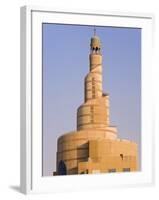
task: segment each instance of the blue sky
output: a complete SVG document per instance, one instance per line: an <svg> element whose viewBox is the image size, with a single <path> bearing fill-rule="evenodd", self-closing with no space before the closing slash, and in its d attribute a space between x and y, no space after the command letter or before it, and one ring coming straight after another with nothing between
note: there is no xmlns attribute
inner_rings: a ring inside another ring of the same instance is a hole
<svg viewBox="0 0 159 200"><path fill-rule="evenodd" d="M76 114L77 108L84 102L84 78L89 70L90 39L93 34L93 27L91 26L55 24L43 24L43 175L51 175L52 172L56 170L56 161L57 139L60 135L70 131L76 130ZM96 26L96 33L100 38L102 45L101 50L103 58L103 91L110 94L110 115L111 125L117 126L118 130L118 137L120 138L132 140L138 143L140 151L141 133L141 113L140 111L141 107L140 102L141 96L141 29L131 28L107 27L102 27Z"/></svg>

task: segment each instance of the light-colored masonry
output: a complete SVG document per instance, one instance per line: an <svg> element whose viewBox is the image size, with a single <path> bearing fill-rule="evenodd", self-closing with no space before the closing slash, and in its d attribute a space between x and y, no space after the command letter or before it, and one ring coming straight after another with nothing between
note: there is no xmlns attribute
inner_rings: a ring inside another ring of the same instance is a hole
<svg viewBox="0 0 159 200"><path fill-rule="evenodd" d="M55 175L86 174L96 173L117 172L135 171L138 170L138 157L137 144L128 140L124 140L118 139L117 134L117 128L110 125L109 114L109 94L103 93L102 84L102 64L101 45L99 37L98 38L95 34L91 39L89 61L90 59L90 72L86 75L84 83L85 83L85 102L78 108L77 113L77 131L67 133L58 138L57 151L56 172L52 173Z"/></svg>

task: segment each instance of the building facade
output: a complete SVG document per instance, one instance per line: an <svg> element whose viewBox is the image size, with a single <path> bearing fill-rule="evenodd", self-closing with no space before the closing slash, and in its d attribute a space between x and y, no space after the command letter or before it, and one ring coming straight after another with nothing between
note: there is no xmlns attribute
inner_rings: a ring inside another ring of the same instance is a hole
<svg viewBox="0 0 159 200"><path fill-rule="evenodd" d="M77 131L70 132L65 134L58 138L57 151L56 171L53 175L89 174L94 173L138 171L138 152L136 143L128 140L119 139L117 136L117 128L110 125L109 114L109 94L103 93L102 84L102 65L101 44L100 39L95 34L91 39L89 61L90 61L89 72L86 76L84 81L85 87L85 99L83 104L78 108L77 113Z"/></svg>

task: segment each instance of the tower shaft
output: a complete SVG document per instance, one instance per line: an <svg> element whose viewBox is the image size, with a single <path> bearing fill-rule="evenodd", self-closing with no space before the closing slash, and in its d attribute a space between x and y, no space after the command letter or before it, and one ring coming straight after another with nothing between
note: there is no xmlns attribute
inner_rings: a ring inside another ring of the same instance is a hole
<svg viewBox="0 0 159 200"><path fill-rule="evenodd" d="M90 61L89 69L89 73L86 75L85 80L85 89L84 87L85 93L85 102L78 108L77 115L77 130L82 130L95 128L93 129L101 129L106 130L109 125L109 96L103 94L102 83L102 56L100 52L101 48L100 39L96 36L95 36L91 38L89 61Z"/></svg>
<svg viewBox="0 0 159 200"><path fill-rule="evenodd" d="M99 54L90 54L89 59L90 57L90 71L86 77L85 78L85 102L87 102L89 100L102 97L102 56Z"/></svg>

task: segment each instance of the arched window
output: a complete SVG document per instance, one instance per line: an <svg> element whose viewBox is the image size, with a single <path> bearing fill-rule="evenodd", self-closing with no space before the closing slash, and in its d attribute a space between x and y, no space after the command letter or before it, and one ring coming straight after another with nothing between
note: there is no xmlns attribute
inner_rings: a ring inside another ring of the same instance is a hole
<svg viewBox="0 0 159 200"><path fill-rule="evenodd" d="M65 165L64 161L61 160L59 163L58 168L58 175L66 175L67 174L66 163Z"/></svg>

